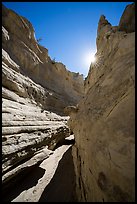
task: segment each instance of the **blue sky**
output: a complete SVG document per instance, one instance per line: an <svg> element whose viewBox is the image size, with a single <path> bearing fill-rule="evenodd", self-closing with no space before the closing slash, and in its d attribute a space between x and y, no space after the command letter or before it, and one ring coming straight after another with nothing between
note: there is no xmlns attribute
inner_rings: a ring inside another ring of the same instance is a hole
<svg viewBox="0 0 137 204"><path fill-rule="evenodd" d="M133 2L2 2L6 7L11 9L20 15L26 17L32 24L34 28L36 38L42 38L40 44L47 48L49 52L51 59L55 58L56 61L59 61L66 65L67 69L74 72L78 72L82 75L87 76L90 64L88 57L96 53L96 38L98 22L101 15L105 15L107 20L113 25L118 25L120 18L126 6L127 5Z"/></svg>

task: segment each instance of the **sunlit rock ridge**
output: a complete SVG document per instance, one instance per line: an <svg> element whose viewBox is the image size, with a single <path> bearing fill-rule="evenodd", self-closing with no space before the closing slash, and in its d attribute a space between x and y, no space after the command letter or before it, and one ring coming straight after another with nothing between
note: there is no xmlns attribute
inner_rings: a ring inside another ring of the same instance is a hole
<svg viewBox="0 0 137 204"><path fill-rule="evenodd" d="M134 3L127 6L125 9L118 26L112 26L105 17L104 15L101 16L98 25L96 44L97 45L96 62L91 64L89 72L85 82L85 96L78 104L76 108L72 107L68 108L67 111L70 116L68 123L75 136L75 144L73 147L73 155L76 177L76 189L78 201L91 202L131 202L135 201L135 91L135 11L135 5Z"/></svg>
<svg viewBox="0 0 137 204"><path fill-rule="evenodd" d="M83 76L78 73L70 72L63 63L52 61L48 55L48 50L42 46L38 44L35 38L34 30L30 22L25 18L2 5L2 171L3 175L2 178L4 186L3 189L4 193L9 195L6 191L8 185L18 185L14 183L18 179L20 179L19 173L37 164L48 157L55 148L58 143L64 140L64 138L70 135L70 131L66 124L69 116L64 116L63 109L69 105L76 105L79 100L83 97L84 91L84 83ZM8 196L2 196L8 200ZM17 179L13 179L15 175Z"/></svg>
<svg viewBox="0 0 137 204"><path fill-rule="evenodd" d="M9 70L13 70L13 74L15 71L15 79L10 82L12 80L8 80L10 84L10 89L17 93L24 98L28 97L33 98L35 102L40 104L44 108L54 110L61 113L63 112L62 109L68 104L76 104L81 97L83 93L83 80L82 75L68 71L63 64L50 59L48 55L48 50L42 46L38 44L34 36L34 30L30 22L25 18L20 16L11 10L7 9L3 6L2 11L2 49L3 59L4 63L8 62L10 66ZM25 80L27 77L35 83L35 89L31 83L31 82L26 85ZM5 75L3 73L3 86L5 87L9 86L6 83ZM16 80L16 76L20 76L24 77L24 81L22 78L22 82ZM41 94L37 95L38 84L40 87ZM20 84L21 85L15 85ZM58 100L55 99L58 98Z"/></svg>

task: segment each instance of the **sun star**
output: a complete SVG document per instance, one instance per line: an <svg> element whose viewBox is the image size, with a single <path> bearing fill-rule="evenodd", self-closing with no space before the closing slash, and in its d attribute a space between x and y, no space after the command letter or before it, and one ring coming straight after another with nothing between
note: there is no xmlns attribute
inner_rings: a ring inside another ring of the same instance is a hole
<svg viewBox="0 0 137 204"><path fill-rule="evenodd" d="M96 61L96 57L93 55L91 55L91 63L95 63Z"/></svg>
<svg viewBox="0 0 137 204"><path fill-rule="evenodd" d="M94 54L95 53L89 53L85 55L85 62L89 67L91 63L95 63L96 62L96 58Z"/></svg>

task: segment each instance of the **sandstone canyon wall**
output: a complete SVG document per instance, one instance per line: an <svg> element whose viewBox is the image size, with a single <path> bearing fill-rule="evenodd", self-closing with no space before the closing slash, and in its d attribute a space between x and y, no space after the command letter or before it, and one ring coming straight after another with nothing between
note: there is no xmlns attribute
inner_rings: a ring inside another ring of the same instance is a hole
<svg viewBox="0 0 137 204"><path fill-rule="evenodd" d="M73 132L75 136L75 143L72 148L73 158L75 168L76 180L76 189L78 201L91 202L129 202L135 200L135 188L134 184L135 176L135 116L135 94L134 96L135 87L135 5L130 3L125 9L118 26L113 26L107 21L103 15L100 17L97 34L97 45L96 62L91 64L87 78L84 83L82 75L68 71L63 64L50 59L47 49L37 43L32 25L28 20L3 6L2 9L2 166L3 196L5 201L13 200L13 195L11 195L12 199L8 198L11 188L17 187L28 171L35 173L35 165L40 164L43 160L48 167L46 159L54 158L53 152L64 140L64 138L69 136ZM39 194L32 193L30 197L30 201L38 201ZM27 201L21 197L15 201ZM67 169L69 169L69 164L65 160ZM45 201L45 195L39 199ZM45 169L50 175L50 164L49 170ZM65 115L62 111L65 107ZM61 173L58 181L62 178ZM46 180L44 176L43 183ZM28 193L24 192L23 196ZM70 118L66 114L69 114Z"/></svg>
<svg viewBox="0 0 137 204"><path fill-rule="evenodd" d="M16 14L14 11L7 9L3 6L2 11L2 50L3 62L10 66L9 72L12 71L12 75L14 75L13 80L10 74L6 69L4 64L2 79L3 86L13 91L24 98L30 98L47 110L47 109L63 114L63 108L71 104L76 104L82 96L83 92L83 77L79 73L75 73L71 72L66 69L65 65L59 62L53 62L48 55L48 50L42 46L38 44L35 38L34 30L30 22L26 19ZM25 83L25 78L27 82L28 78L34 82ZM18 75L18 81L16 79Z"/></svg>
<svg viewBox="0 0 137 204"><path fill-rule="evenodd" d="M69 71L68 71L63 63L55 62L49 58L47 49L37 43L34 34L34 30L30 22L25 18L20 16L13 11L3 6L2 9L2 174L3 174L2 178L4 186L3 188L5 193L8 185L14 183L15 180L14 177L24 170L33 166L49 156L56 147L56 145L66 137L70 135L70 131L66 124L69 116L63 116L63 108L69 105L75 105L82 98L84 91L84 83L83 76Z"/></svg>
<svg viewBox="0 0 137 204"><path fill-rule="evenodd" d="M68 110L70 117L68 123L75 136L76 143L73 147L73 156L76 176L77 196L79 201L90 202L130 202L135 200L135 91L135 11L135 5L134 3L127 6L121 18L118 26L113 26L107 21L103 15L100 17L97 34L97 45L96 62L90 66L90 69L87 77L85 81L85 96L79 103L76 108L71 106Z"/></svg>

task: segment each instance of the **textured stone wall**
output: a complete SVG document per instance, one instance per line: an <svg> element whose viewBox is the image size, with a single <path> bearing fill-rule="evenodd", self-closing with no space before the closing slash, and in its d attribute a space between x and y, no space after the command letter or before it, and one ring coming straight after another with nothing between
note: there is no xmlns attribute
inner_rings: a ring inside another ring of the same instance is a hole
<svg viewBox="0 0 137 204"><path fill-rule="evenodd" d="M63 115L63 108L69 105L74 105L82 98L84 91L84 81L82 75L68 71L63 63L55 62L48 57L48 50L37 43L34 34L34 30L30 22L25 18L20 16L13 11L8 9L3 6L2 9L2 170L3 176L2 178L3 184L7 186L7 182L16 175L28 168L35 165L48 157L56 147L58 143L63 141L66 137L70 135L70 131L66 124L68 117Z"/></svg>
<svg viewBox="0 0 137 204"><path fill-rule="evenodd" d="M127 30L121 29L117 26L112 26L105 18L105 16L101 16L98 26L98 28L96 62L90 66L89 72L85 82L85 97L79 103L76 108L72 107L68 108L70 119L68 123L75 136L76 143L73 147L73 156L75 167L77 189L77 194L79 201L90 202L130 202L135 200L135 34L134 29ZM133 28L135 25L131 25L132 19L128 17L131 16L134 18L133 7L136 5L132 4L127 7L126 11L120 20L120 28L124 20L125 25Z"/></svg>
<svg viewBox="0 0 137 204"><path fill-rule="evenodd" d="M67 70L66 66L60 62L56 62L50 59L48 55L48 50L42 46L38 44L35 38L34 30L30 22L25 18L17 14L13 11L8 9L3 6L2 9L2 34L3 62L10 66L9 67L7 72L11 71L9 78L7 73L5 75L5 66L3 69L4 71L2 81L4 86L15 91L23 97L31 97L44 108L58 112L63 114L63 108L69 105L73 105L77 103L82 97L84 92L84 81L83 76L78 73L74 73ZM45 91L41 94L41 90L35 89L33 86L34 83L38 84ZM27 77L33 81L32 86L25 84L27 83ZM20 78L26 76L26 83L24 83Z"/></svg>

